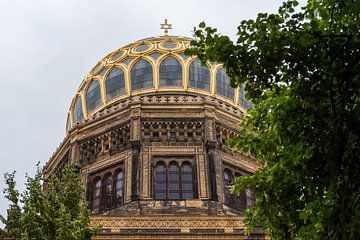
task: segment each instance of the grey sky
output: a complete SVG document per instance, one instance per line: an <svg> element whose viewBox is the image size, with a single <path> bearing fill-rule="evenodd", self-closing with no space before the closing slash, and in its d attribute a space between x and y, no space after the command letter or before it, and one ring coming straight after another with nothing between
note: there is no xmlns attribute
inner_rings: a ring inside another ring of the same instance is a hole
<svg viewBox="0 0 360 240"><path fill-rule="evenodd" d="M66 117L70 102L84 75L101 59L111 51L136 40L151 36L161 35L160 25L166 17L173 27L169 34L191 36L192 28L203 20L210 25L218 28L221 33L235 36L237 26L242 19L255 18L258 12L275 12L281 4L282 0L225 0L221 1L209 0L156 1L120 0L0 0L0 115L0 189L4 189L3 173L16 170L19 190L24 190L24 173L34 174L37 162L45 163L64 137ZM0 196L0 213L5 214L8 204L1 191Z"/></svg>

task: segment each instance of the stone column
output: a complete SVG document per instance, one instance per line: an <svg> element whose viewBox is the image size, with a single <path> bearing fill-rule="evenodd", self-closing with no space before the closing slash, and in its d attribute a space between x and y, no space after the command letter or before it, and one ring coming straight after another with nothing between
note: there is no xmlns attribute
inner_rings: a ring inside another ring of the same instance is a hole
<svg viewBox="0 0 360 240"><path fill-rule="evenodd" d="M139 140L133 140L135 141L131 141L132 153L132 163L131 182L131 201L135 201L139 199L138 192L138 171L140 151L141 145Z"/></svg>
<svg viewBox="0 0 360 240"><path fill-rule="evenodd" d="M215 144L216 142L212 140L207 140L206 145L208 162L209 174L210 195L210 200L214 201L218 201L217 187L216 180L216 174L215 159L214 154L215 156Z"/></svg>

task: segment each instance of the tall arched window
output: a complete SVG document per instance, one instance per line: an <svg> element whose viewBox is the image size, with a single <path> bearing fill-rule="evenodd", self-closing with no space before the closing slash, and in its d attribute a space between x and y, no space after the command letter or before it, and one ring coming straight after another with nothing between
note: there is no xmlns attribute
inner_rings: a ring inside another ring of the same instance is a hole
<svg viewBox="0 0 360 240"><path fill-rule="evenodd" d="M125 92L125 85L124 72L120 69L115 67L115 68L112 69L107 77L105 82L106 94L107 99L110 100L120 95Z"/></svg>
<svg viewBox="0 0 360 240"><path fill-rule="evenodd" d="M229 83L230 83L230 80L226 73L225 69L223 68L222 68L218 70L216 76L216 93L233 100L234 98L234 88L231 87Z"/></svg>
<svg viewBox="0 0 360 240"><path fill-rule="evenodd" d="M153 86L153 73L151 65L149 62L143 59L141 59L132 67L131 72L131 86L132 90L136 90L137 89L151 87Z"/></svg>
<svg viewBox="0 0 360 240"><path fill-rule="evenodd" d="M169 199L180 199L180 173L179 168L176 162L172 162L169 167L168 178L169 193L168 196Z"/></svg>
<svg viewBox="0 0 360 240"><path fill-rule="evenodd" d="M90 85L88 89L87 90L86 97L86 101L87 111L90 112L94 109L101 104L100 83L96 80L94 80Z"/></svg>
<svg viewBox="0 0 360 240"><path fill-rule="evenodd" d="M81 96L78 96L75 103L73 111L73 121L75 125L77 122L81 122L82 121L84 117L83 113L82 106Z"/></svg>
<svg viewBox="0 0 360 240"><path fill-rule="evenodd" d="M182 182L182 192L181 190L182 195L182 199L192 199L194 198L193 187L193 181L192 168L190 164L191 163L185 162L182 166L181 174Z"/></svg>
<svg viewBox="0 0 360 240"><path fill-rule="evenodd" d="M210 72L207 66L202 66L200 61L199 60L195 60L190 64L189 73L189 86L191 87L203 89L209 91L210 91Z"/></svg>
<svg viewBox="0 0 360 240"><path fill-rule="evenodd" d="M111 208L113 204L112 203L113 184L113 180L111 175L108 175L105 179L105 195L104 193L105 201L105 208L107 209Z"/></svg>
<svg viewBox="0 0 360 240"><path fill-rule="evenodd" d="M124 175L122 171L121 171L117 173L116 180L116 205L120 205L124 203Z"/></svg>
<svg viewBox="0 0 360 240"><path fill-rule="evenodd" d="M171 56L170 56L166 58L160 63L159 72L160 86L181 86L182 84L182 67L179 61L175 58Z"/></svg>
<svg viewBox="0 0 360 240"><path fill-rule="evenodd" d="M166 194L167 186L167 174L166 167L164 163L161 162L157 164L155 168L155 174L154 191L154 195L155 199L163 200L167 198Z"/></svg>
<svg viewBox="0 0 360 240"><path fill-rule="evenodd" d="M235 195L233 195L233 204L235 208L240 209L245 209L246 207L246 196L245 189L241 189L239 194ZM236 172L234 175L235 175L235 179L241 176L241 174Z"/></svg>
<svg viewBox="0 0 360 240"><path fill-rule="evenodd" d="M93 186L92 199L92 209L94 213L98 213L100 212L100 208L101 190L101 179L97 179L94 184Z"/></svg>

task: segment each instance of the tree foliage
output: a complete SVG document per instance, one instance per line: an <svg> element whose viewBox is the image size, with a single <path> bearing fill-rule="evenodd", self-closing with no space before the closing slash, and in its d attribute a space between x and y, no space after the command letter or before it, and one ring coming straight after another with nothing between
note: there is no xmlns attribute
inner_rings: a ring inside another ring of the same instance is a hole
<svg viewBox="0 0 360 240"><path fill-rule="evenodd" d="M240 188L250 188L255 191L257 199L255 207L246 212L246 223L249 228L261 224L274 239L358 239L360 232L360 91L360 2L353 0L309 0L305 6L300 8L297 1L285 1L276 14L259 13L256 20L243 20L238 27L237 42L232 42L229 37L219 34L215 28L208 27L202 22L195 31L196 40L191 42L191 48L187 50L187 54L198 56L204 64L206 61L223 63L234 87L246 84L247 96L255 105L241 125L244 135L229 142L230 146L234 149L248 152L264 164L264 168L258 171L252 176L238 178L233 189L236 193Z"/></svg>
<svg viewBox="0 0 360 240"><path fill-rule="evenodd" d="M85 201L83 200L84 188L75 166L71 165L66 165L59 175L53 174L49 179L47 183L47 193L43 191L43 184L42 174L39 168L33 178L28 176L27 177L26 189L21 198L22 207L19 203L19 193L15 188L15 173L5 174L6 183L8 187L4 190L5 196L10 202L7 218L0 216L1 220L6 225L6 230L3 237L25 240L33 239L46 240L61 240L65 239L74 240L87 240L97 233L97 228L93 228L89 227L89 220L90 212Z"/></svg>

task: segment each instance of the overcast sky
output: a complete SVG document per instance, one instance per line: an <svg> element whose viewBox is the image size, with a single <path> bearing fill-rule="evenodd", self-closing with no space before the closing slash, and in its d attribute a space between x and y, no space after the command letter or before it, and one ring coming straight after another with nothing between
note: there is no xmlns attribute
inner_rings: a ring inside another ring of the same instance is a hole
<svg viewBox="0 0 360 240"><path fill-rule="evenodd" d="M16 170L18 187L22 192L24 188L25 172L33 176L38 160L43 166L64 137L66 118L71 100L78 86L88 71L101 59L111 51L132 42L146 37L162 35L160 25L166 17L172 25L171 35L191 36L192 29L202 21L217 28L220 32L235 37L236 27L243 19L255 18L258 12L276 12L282 0L224 0L220 1L210 0L153 1L147 0L21 0L0 0L0 149L0 189L5 189L3 173ZM1 191L0 196L0 214L5 214L8 204Z"/></svg>

